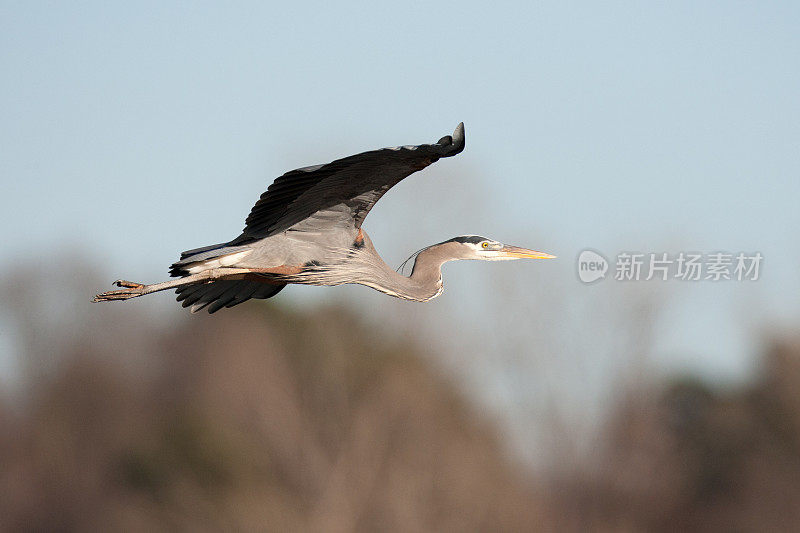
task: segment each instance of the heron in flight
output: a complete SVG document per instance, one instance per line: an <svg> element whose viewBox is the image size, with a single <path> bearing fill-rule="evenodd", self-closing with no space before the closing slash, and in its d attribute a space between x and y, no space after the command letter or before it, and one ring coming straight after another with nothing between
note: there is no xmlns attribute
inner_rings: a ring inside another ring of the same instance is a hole
<svg viewBox="0 0 800 533"><path fill-rule="evenodd" d="M381 258L361 226L369 211L388 190L410 174L423 169L443 157L451 157L461 152L465 145L464 125L460 123L454 132L435 143L374 150L337 160L330 163L293 170L277 178L252 208L242 234L228 242L185 251L170 268L170 275L179 279L148 285L122 280L113 283L123 289L101 293L94 297L93 302L124 300L163 290L176 289L178 301L195 312L205 308L212 314L224 307L232 307L252 298L265 299L274 296L289 283L332 286L351 283L364 285L394 297L423 303L442 293L441 266L450 260L505 260L554 258L550 254L509 245L477 235L460 236L424 248L415 254L411 275L407 277L390 268Z"/></svg>

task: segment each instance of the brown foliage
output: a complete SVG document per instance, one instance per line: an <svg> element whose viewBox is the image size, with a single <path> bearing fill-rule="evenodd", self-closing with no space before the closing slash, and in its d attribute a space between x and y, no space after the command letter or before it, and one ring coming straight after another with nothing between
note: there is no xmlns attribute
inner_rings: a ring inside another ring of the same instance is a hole
<svg viewBox="0 0 800 533"><path fill-rule="evenodd" d="M601 439L602 445L590 469L569 475L560 480L556 506L565 509L559 516L574 518L567 524L581 530L650 531L796 531L800 521L800 341L775 345L765 357L761 376L749 385L721 391L692 378L675 380L658 392L630 392L622 398Z"/></svg>
<svg viewBox="0 0 800 533"><path fill-rule="evenodd" d="M31 287L28 269L0 285L7 323L14 325L22 374L15 394L7 390L0 403L0 531L168 530L193 531L794 531L800 521L800 341L777 344L765 355L759 378L737 388L719 389L692 378L661 384L635 383L620 394L587 457L574 458L568 431L551 431L564 437L540 455L556 459L538 473L519 468L506 456L500 436L431 364L431 356L417 344L334 306L302 313L261 302L210 317L182 315L173 323L142 315L135 304L91 306L85 301L94 284L81 286L81 276L67 273Z"/></svg>
<svg viewBox="0 0 800 533"><path fill-rule="evenodd" d="M258 305L213 316L192 316L176 327L160 327L129 315L127 323L151 340L150 350L135 363L121 364L111 337L87 330L75 344L51 342L59 364L31 386L31 394L16 412L10 405L0 419L0 462L6 466L0 475L0 520L5 530L243 530L406 531L521 530L541 519L531 492L503 455L491 429L477 420L447 381L430 370L413 343L387 339L384 332L371 330L340 308L328 308L306 315Z"/></svg>

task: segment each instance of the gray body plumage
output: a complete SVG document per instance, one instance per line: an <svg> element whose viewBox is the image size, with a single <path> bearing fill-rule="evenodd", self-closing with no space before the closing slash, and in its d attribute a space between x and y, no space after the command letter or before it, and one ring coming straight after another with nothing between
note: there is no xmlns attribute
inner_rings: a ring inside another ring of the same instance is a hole
<svg viewBox="0 0 800 533"><path fill-rule="evenodd" d="M229 242L184 252L170 270L172 276L184 276L198 271L219 258L242 255L225 267L260 269L300 267L301 271L290 274L262 274L273 282L324 285L360 283L402 298L424 301L438 294L440 286L431 291L405 292L406 278L397 274L381 259L361 225L369 211L385 192L408 175L427 166L441 157L449 157L462 151L465 143L463 124L459 124L453 135L444 137L435 144L389 148L367 152L335 161L326 165L317 165L294 170L276 179L252 209L241 235ZM221 281L178 289L179 299L196 312L208 304L212 312L224 306L232 306L252 298L268 298L278 293L265 291L259 282L239 280L228 282L227 291L216 285ZM386 279L399 283L395 290L382 284Z"/></svg>

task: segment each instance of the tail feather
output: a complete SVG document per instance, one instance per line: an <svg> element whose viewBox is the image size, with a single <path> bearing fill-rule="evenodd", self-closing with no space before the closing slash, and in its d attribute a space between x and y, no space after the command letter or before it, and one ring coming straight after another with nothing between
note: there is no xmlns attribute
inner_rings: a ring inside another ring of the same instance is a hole
<svg viewBox="0 0 800 533"><path fill-rule="evenodd" d="M223 243L194 249L182 252L179 260L171 265L169 271L171 277L182 277L195 273L191 268L199 266L201 270L205 267L204 263L208 263L207 268L214 268L217 266L228 266L252 251L249 247L243 246L234 247L227 244L229 243ZM213 262L219 260L219 264Z"/></svg>
<svg viewBox="0 0 800 533"><path fill-rule="evenodd" d="M219 244L216 244L189 250L181 252L180 259L181 261L191 256L196 255L201 253L218 249L225 247L228 243L223 243Z"/></svg>
<svg viewBox="0 0 800 533"><path fill-rule="evenodd" d="M183 307L191 307L191 312L195 313L207 307L210 314L224 307L232 307L252 298L259 299L264 299L272 297L285 287L285 284L273 284L242 280L220 280L215 282L188 286L175 290L178 295L177 300L181 302Z"/></svg>

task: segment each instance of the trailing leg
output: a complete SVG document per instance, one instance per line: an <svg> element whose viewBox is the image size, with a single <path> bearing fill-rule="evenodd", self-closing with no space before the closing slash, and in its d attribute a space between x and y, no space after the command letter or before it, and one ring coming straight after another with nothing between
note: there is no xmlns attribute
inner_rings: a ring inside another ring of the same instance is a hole
<svg viewBox="0 0 800 533"><path fill-rule="evenodd" d="M123 280L117 280L113 284L119 287L123 287L122 290L117 290L100 293L93 298L91 302L99 302L125 300L141 296L155 292L183 287L190 285L205 283L209 283L219 279L224 279L232 276L237 277L251 272L251 269L223 268L211 269L199 273L168 281L154 284L147 285Z"/></svg>

